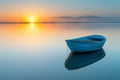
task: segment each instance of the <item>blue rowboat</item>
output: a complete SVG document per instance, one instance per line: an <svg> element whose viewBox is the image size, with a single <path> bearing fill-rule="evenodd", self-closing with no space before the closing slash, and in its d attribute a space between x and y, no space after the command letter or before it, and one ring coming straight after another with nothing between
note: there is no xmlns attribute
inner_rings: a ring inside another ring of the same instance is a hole
<svg viewBox="0 0 120 80"><path fill-rule="evenodd" d="M78 38L66 40L66 42L72 53L73 52L85 52L96 51L102 48L105 42L106 42L106 38L104 36L100 35L91 35L89 36Z"/></svg>

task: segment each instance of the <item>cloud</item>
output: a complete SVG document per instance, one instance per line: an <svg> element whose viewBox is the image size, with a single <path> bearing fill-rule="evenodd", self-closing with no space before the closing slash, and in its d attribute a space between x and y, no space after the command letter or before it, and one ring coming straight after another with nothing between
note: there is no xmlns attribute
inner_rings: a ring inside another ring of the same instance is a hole
<svg viewBox="0 0 120 80"><path fill-rule="evenodd" d="M73 21L86 22L119 22L120 21L120 17L107 17L97 16L91 15L93 16L89 15L87 16L63 16L53 17L53 19L55 19L57 21Z"/></svg>
<svg viewBox="0 0 120 80"><path fill-rule="evenodd" d="M99 16L80 16L77 18L82 19L103 19L103 17Z"/></svg>
<svg viewBox="0 0 120 80"><path fill-rule="evenodd" d="M57 18L64 19L102 19L104 17L98 16L60 16Z"/></svg>

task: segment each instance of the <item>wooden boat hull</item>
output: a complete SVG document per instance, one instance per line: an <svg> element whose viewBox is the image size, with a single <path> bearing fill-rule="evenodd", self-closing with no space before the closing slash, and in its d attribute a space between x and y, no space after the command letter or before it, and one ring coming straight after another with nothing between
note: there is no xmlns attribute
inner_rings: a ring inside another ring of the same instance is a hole
<svg viewBox="0 0 120 80"><path fill-rule="evenodd" d="M99 35L90 35L92 36L88 36L79 38L66 40L66 42L72 53L73 52L85 52L96 51L102 48L106 40L107 39L103 36Z"/></svg>

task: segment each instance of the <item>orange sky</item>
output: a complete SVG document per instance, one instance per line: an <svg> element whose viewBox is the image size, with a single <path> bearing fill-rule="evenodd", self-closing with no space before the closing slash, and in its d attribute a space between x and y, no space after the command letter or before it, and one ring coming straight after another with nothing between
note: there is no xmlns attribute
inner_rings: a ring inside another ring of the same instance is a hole
<svg viewBox="0 0 120 80"><path fill-rule="evenodd" d="M67 16L91 16L96 18L96 16L113 17L119 17L120 15L120 9L119 11L120 4L119 6L120 1L118 0L117 1L115 0L106 1L104 0L72 0L1 0L0 3L0 21L29 21L29 16L35 16L38 21L52 21L56 19L51 20L52 17ZM119 21L118 19L117 21Z"/></svg>

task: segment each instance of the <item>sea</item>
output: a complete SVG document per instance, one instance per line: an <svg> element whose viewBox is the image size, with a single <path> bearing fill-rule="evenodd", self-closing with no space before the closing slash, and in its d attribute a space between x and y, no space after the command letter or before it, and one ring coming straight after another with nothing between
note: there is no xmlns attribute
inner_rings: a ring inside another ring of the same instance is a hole
<svg viewBox="0 0 120 80"><path fill-rule="evenodd" d="M0 24L0 80L120 80L120 23L44 23L38 24L32 23L29 23L25 24ZM84 36L88 36L89 35L101 35L105 36L107 40L103 47L102 51L84 54L85 53L76 54L72 53L66 43L65 40L82 37Z"/></svg>

